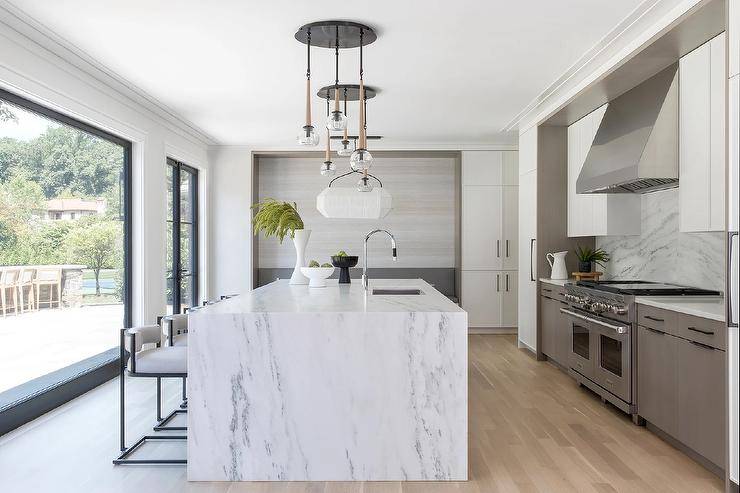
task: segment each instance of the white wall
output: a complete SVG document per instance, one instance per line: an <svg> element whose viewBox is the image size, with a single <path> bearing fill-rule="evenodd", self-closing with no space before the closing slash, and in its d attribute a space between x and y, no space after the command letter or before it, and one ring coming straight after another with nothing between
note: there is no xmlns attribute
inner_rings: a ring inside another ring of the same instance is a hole
<svg viewBox="0 0 740 493"><path fill-rule="evenodd" d="M252 161L251 152L247 147L231 146L213 146L209 152L209 160L213 167L213 179L211 183L212 204L211 217L211 263L212 267L210 282L212 297L249 291L252 285L251 213L250 209L252 202Z"/></svg>
<svg viewBox="0 0 740 493"><path fill-rule="evenodd" d="M210 139L136 92L66 44L27 19L23 19L0 7L0 87L21 96L132 141L133 192L133 324L151 322L165 310L165 175L166 157L170 156L201 170L201 191L206 194L200 201L201 217L207 218L209 169L206 150ZM201 266L205 273L208 269L208 245L201 240ZM201 238L205 237L208 227L207 219L201 223ZM207 275L201 279L201 292L206 295Z"/></svg>

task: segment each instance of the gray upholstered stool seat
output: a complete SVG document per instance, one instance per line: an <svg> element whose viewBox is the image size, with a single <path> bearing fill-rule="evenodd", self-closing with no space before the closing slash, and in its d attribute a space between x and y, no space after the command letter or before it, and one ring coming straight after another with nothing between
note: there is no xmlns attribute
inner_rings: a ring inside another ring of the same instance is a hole
<svg viewBox="0 0 740 493"><path fill-rule="evenodd" d="M151 374L155 373L164 376L167 374L183 374L187 373L187 347L184 345L180 346L167 346L144 350L137 353L135 360L135 373L140 374ZM132 372L132 360L129 360L128 369Z"/></svg>

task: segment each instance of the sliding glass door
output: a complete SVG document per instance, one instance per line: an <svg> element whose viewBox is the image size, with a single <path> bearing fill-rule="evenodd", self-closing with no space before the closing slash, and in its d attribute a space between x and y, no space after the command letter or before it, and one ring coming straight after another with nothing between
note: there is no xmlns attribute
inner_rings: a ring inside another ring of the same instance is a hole
<svg viewBox="0 0 740 493"><path fill-rule="evenodd" d="M130 326L131 274L131 142L0 89L0 434L49 407L69 399L109 376L117 363L119 328ZM92 372L100 372L100 377L91 377Z"/></svg>
<svg viewBox="0 0 740 493"><path fill-rule="evenodd" d="M197 170L173 159L167 158L167 196L168 206L167 229L167 313L182 313L188 308L198 304L198 174Z"/></svg>

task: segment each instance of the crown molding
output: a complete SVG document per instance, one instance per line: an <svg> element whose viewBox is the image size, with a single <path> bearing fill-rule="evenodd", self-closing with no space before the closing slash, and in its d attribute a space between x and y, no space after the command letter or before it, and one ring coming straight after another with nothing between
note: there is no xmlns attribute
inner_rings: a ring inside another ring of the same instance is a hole
<svg viewBox="0 0 740 493"><path fill-rule="evenodd" d="M517 130L521 133L533 126L541 123L564 107L582 91L609 74L675 25L683 17L713 0L644 0L629 14L572 65L513 118L501 131L505 132Z"/></svg>
<svg viewBox="0 0 740 493"><path fill-rule="evenodd" d="M111 97L129 106L133 103L137 111L181 135L204 145L213 145L219 143L216 139L144 91L125 79L49 28L31 17L19 8L6 0L0 0L0 22L33 44L57 58L45 57L55 65L68 64L90 77Z"/></svg>

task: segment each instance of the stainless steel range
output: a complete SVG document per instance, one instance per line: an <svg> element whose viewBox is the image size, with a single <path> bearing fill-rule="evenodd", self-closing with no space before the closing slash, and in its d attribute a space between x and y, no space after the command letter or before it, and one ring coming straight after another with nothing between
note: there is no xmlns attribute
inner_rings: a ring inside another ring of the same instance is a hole
<svg viewBox="0 0 740 493"><path fill-rule="evenodd" d="M638 423L636 395L636 366L637 352L635 335L637 315L635 296L718 296L719 292L668 284L655 283L644 281L580 281L565 284L567 307L560 310L570 318L570 333L569 370L579 383L587 387L622 410L632 415L634 423Z"/></svg>

